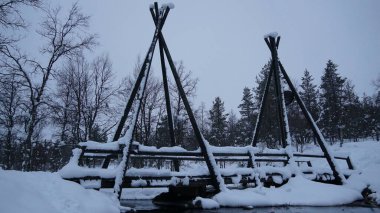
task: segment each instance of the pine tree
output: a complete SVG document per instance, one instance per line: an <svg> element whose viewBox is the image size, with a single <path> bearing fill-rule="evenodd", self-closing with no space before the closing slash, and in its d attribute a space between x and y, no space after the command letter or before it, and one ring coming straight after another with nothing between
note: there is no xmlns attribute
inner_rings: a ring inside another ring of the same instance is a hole
<svg viewBox="0 0 380 213"><path fill-rule="evenodd" d="M266 107L264 108L263 117L261 125L260 131L258 132L259 136L258 142L264 142L268 148L275 148L279 145L278 140L279 142L279 133L278 116L275 93L274 81L273 76L271 82L269 89L268 96L266 102ZM256 82L257 86L253 88L254 96L254 104L256 109L259 110L265 88L266 81L271 67L271 62L269 61L262 69L256 77Z"/></svg>
<svg viewBox="0 0 380 213"><path fill-rule="evenodd" d="M170 146L170 135L168 123L168 117L167 115L163 115L158 123L156 128L155 139L156 144L154 144L155 146L160 147L166 147Z"/></svg>
<svg viewBox="0 0 380 213"><path fill-rule="evenodd" d="M253 99L253 95L248 87L245 87L243 91L242 103L238 106L240 114L243 119L252 119L253 115L254 106Z"/></svg>
<svg viewBox="0 0 380 213"><path fill-rule="evenodd" d="M227 121L226 121L228 114L225 114L224 102L219 98L221 97L216 97L214 101L213 100L213 105L210 111L209 112L209 117L211 124L209 138L209 140L212 145L222 146L229 145L227 144L226 143L226 133Z"/></svg>
<svg viewBox="0 0 380 213"><path fill-rule="evenodd" d="M360 136L360 121L362 118L362 112L360 103L359 98L355 93L354 90L354 85L352 85L351 81L346 81L343 90L343 113L342 118L343 128L342 137L356 141L357 141Z"/></svg>
<svg viewBox="0 0 380 213"><path fill-rule="evenodd" d="M375 98L375 132L376 140L379 141L380 141L380 89L378 86L378 91ZM379 77L378 79L380 79Z"/></svg>
<svg viewBox="0 0 380 213"><path fill-rule="evenodd" d="M239 141L240 145L248 145L252 141L253 131L255 123L254 124L255 120L254 109L253 95L248 87L245 87L243 91L242 103L238 106L241 117L239 121L239 125L240 133Z"/></svg>
<svg viewBox="0 0 380 213"><path fill-rule="evenodd" d="M340 135L340 129L342 128L343 104L343 89L346 79L342 77L338 74L337 69L338 65L329 60L326 65L323 75L321 79L321 105L323 113L322 112L321 122L323 131L333 144Z"/></svg>
<svg viewBox="0 0 380 213"><path fill-rule="evenodd" d="M361 130L363 139L364 138L372 137L377 140L378 140L379 136L380 124L380 118L379 105L376 105L376 101L371 97L364 94L362 98L362 115L361 124L362 130Z"/></svg>
<svg viewBox="0 0 380 213"><path fill-rule="evenodd" d="M307 69L305 69L304 74L305 75L301 78L302 82L300 86L303 89L299 92L301 98L305 104L306 107L312 116L314 120L318 119L319 108L318 103L318 94L319 92L316 85L312 83L314 79Z"/></svg>
<svg viewBox="0 0 380 213"><path fill-rule="evenodd" d="M231 110L228 117L227 126L227 139L228 145L236 146L240 145L238 139L241 133L240 132L239 124L238 123L238 119L236 115L233 110Z"/></svg>
<svg viewBox="0 0 380 213"><path fill-rule="evenodd" d="M310 125L309 124L300 109L297 104L292 104L288 106L288 114L291 132L293 140L295 143L297 150L302 152L305 144L310 143L313 136ZM305 69L303 77L301 78L302 82L300 86L301 88L299 92L300 96L304 103L306 107L312 116L314 120L318 120L319 114L318 95L319 95L317 87L313 82L314 79L310 73L307 69ZM314 143L316 143L316 138L314 138Z"/></svg>

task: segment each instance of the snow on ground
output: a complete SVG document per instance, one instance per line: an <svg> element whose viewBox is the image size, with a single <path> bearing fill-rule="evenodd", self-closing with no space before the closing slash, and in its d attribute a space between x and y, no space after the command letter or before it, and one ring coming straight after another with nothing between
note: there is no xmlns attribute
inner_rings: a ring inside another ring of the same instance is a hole
<svg viewBox="0 0 380 213"><path fill-rule="evenodd" d="M41 172L30 172L10 171L0 170L0 212L5 213L21 213L25 212L32 213L42 213L44 212L53 213L119 213L120 211L118 201L114 201L108 196L98 191L85 189L81 186L73 182L63 180L57 173Z"/></svg>
<svg viewBox="0 0 380 213"><path fill-rule="evenodd" d="M337 143L330 148L335 152L346 153L350 155L351 160L357 170L348 180L346 185L341 186L319 183L308 180L300 176L290 179L288 183L278 188L250 188L242 190L230 190L226 192L221 192L212 198L222 206L234 207L251 206L268 206L291 205L301 205L324 206L338 205L347 204L362 198L361 191L368 186L372 191L376 192L372 197L380 204L380 148L380 142L374 141L366 141L364 142L356 142L344 143L341 148ZM316 153L320 152L320 148L315 146L310 146L306 148L305 153ZM314 167L320 167L325 166L320 159L311 159ZM340 161L340 166L346 166L344 161Z"/></svg>
<svg viewBox="0 0 380 213"><path fill-rule="evenodd" d="M380 142L376 141L367 141L365 142L358 142L344 143L342 147L340 147L337 145L333 146L333 150L336 151L348 152L356 169L361 173L359 174L354 174L351 178L351 184L359 185L361 181L368 186L373 191L377 193L372 196L380 206L380 154Z"/></svg>
<svg viewBox="0 0 380 213"><path fill-rule="evenodd" d="M212 199L203 198L199 197L195 197L197 198L193 200L193 205L194 205L203 209L216 209L220 207L219 203Z"/></svg>
<svg viewBox="0 0 380 213"><path fill-rule="evenodd" d="M314 182L299 176L290 179L288 183L278 188L267 188L261 187L238 190L226 190L216 195L211 199L197 198L194 202L205 208L216 208L220 206L238 207L247 206L309 205L316 206L323 206L347 204L362 198L361 191L367 186L376 193L372 196L380 205L380 154L380 143L375 141L368 141L364 142L358 142L344 143L342 148L337 144L331 147L332 152L348 153L357 171L348 180L346 185L340 186ZM119 203L111 199L112 190L102 190L102 192L84 188L76 183L63 180L58 173L38 172L24 172L0 170L0 212L27 212L31 213L48 212L54 213L99 212L119 212ZM166 192L167 188L139 188L135 189L123 189L122 199L151 199L162 192ZM314 146L309 146L304 153L319 153L321 148ZM323 167L323 160L313 159L312 166ZM205 166L194 164L192 168L202 172ZM340 161L339 166L344 166L345 161ZM235 172L240 170L235 167L231 167Z"/></svg>
<svg viewBox="0 0 380 213"><path fill-rule="evenodd" d="M242 190L231 190L217 194L212 198L222 206L232 207L255 206L271 206L294 205L330 206L347 204L362 198L360 191L341 186L320 183L311 181L306 179L301 176L299 176L290 179L288 183L278 188L268 188L262 187L257 189L255 188L249 188Z"/></svg>

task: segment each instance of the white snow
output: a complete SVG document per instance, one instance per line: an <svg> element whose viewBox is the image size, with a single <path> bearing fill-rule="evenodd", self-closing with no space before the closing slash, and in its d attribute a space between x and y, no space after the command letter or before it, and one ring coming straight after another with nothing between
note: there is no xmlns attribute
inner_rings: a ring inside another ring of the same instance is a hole
<svg viewBox="0 0 380 213"><path fill-rule="evenodd" d="M193 200L193 205L195 205L197 207L201 207L203 209L216 209L220 207L218 202L214 201L215 200L205 198L197 197L195 197L197 198Z"/></svg>
<svg viewBox="0 0 380 213"><path fill-rule="evenodd" d="M380 155L379 157L380 149L380 142L376 141L368 141L364 142L358 142L344 143L342 147L337 144L330 148L334 151L338 151L350 153L351 160L360 173L355 174L350 177L347 181L348 187L352 187L358 189L364 185L368 185L371 190L375 192L374 198L379 205L380 203Z"/></svg>
<svg viewBox="0 0 380 213"><path fill-rule="evenodd" d="M10 171L0 170L0 212L5 213L21 213L25 212L30 213L111 213L120 213L119 202L100 192L93 190L85 189L81 186L73 182L63 180L57 173L41 172L30 172Z"/></svg>
<svg viewBox="0 0 380 213"><path fill-rule="evenodd" d="M154 152L186 152L187 150L179 146L168 147L164 147L158 148L154 146L147 146L140 144L138 144L138 149L139 151Z"/></svg>
<svg viewBox="0 0 380 213"><path fill-rule="evenodd" d="M225 189L210 199L198 198L194 201L204 208L232 207L294 205L305 205L322 206L347 204L362 198L361 191L368 186L374 193L371 197L380 204L380 169L380 143L375 141L344 143L342 148L338 144L330 147L331 153L339 152L349 154L359 171L353 171L352 175L344 185L325 184L311 181L301 174L290 179L291 173L287 167L281 167L263 166L255 168L243 168L233 165L219 170L220 174L226 175L234 173L240 175L233 179L236 184L240 178L241 174L252 174L259 178L265 178L266 172L279 173L285 178L290 178L287 183L278 188L266 188L261 186L239 190ZM82 181L83 186L69 181L62 180L59 173L6 171L0 170L0 213L27 212L33 213L42 212L66 212L70 213L83 212L119 212L119 203L107 194L113 195L113 189L97 191L83 188L99 187L99 180ZM135 189L124 189L122 195L123 199L151 199L162 192L166 192L167 188L139 188ZM178 173L163 169L159 175L185 175L184 178L173 178L164 183L172 182L174 185L181 182L186 184L189 180L188 176L196 171L200 174L207 174L208 170L204 165L192 163L192 167ZM152 168L144 168L138 169L130 168L126 175L148 175L159 171ZM315 159L311 162L318 172L325 172L328 168L319 167L323 159ZM305 146L306 152L311 153L320 152L320 148L313 145ZM81 154L81 149L75 149L71 164L77 164L77 157ZM145 180L135 180L132 185L139 186L146 185ZM275 182L283 181L279 176L273 176ZM156 186L161 183L157 181Z"/></svg>
<svg viewBox="0 0 380 213"><path fill-rule="evenodd" d="M306 205L321 206L340 205L347 204L362 198L361 192L342 186L314 182L306 179L301 176L297 176L290 179L288 183L278 188L265 188L263 187L259 189L253 188L249 188L242 190L229 190L219 193L212 198L221 205L219 206L232 207L257 206L269 206L292 205Z"/></svg>
<svg viewBox="0 0 380 213"><path fill-rule="evenodd" d="M86 142L80 142L79 145L82 146L86 146L87 149L94 149L107 150L111 150L116 151L114 150L119 150L119 142L115 141L116 142L101 143L93 141L88 141Z"/></svg>
<svg viewBox="0 0 380 213"><path fill-rule="evenodd" d="M175 7L174 3L167 3L167 7L171 8L169 9L174 9Z"/></svg>
<svg viewBox="0 0 380 213"><path fill-rule="evenodd" d="M264 38L272 37L275 38L279 35L278 34L277 32L273 32L269 33L265 35L264 34Z"/></svg>

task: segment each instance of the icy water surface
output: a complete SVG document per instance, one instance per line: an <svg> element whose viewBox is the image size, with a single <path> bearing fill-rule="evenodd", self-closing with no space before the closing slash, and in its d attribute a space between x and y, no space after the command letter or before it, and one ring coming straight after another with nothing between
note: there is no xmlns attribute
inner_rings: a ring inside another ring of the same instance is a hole
<svg viewBox="0 0 380 213"><path fill-rule="evenodd" d="M380 213L380 208L358 207L348 206L326 207L298 207L300 206L292 207L260 207L252 209L234 208L223 208L212 210L200 210L196 209L192 210L167 209L160 209L160 207L154 205L151 200L122 200L121 202L123 206L126 206L134 208L139 212L174 212L209 213L300 213L307 212L339 213Z"/></svg>

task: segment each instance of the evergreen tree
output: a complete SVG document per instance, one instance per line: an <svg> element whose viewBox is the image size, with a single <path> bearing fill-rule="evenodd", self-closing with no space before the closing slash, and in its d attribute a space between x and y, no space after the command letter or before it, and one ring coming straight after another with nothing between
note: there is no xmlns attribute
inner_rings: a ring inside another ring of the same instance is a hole
<svg viewBox="0 0 380 213"><path fill-rule="evenodd" d="M260 130L258 133L259 135L258 142L262 142L266 144L267 147L271 148L275 148L279 146L279 134L278 115L276 102L274 82L273 75L272 78L268 93L269 93L266 102L266 107L264 108L263 117ZM267 80L271 65L270 60L262 69L256 77L256 82L257 86L253 88L254 96L254 104L256 109L260 110L260 106L265 88L266 80Z"/></svg>
<svg viewBox="0 0 380 213"><path fill-rule="evenodd" d="M241 129L239 128L238 119L236 115L233 110L231 110L228 117L227 126L227 139L228 145L236 146L240 145L238 139L241 133Z"/></svg>
<svg viewBox="0 0 380 213"><path fill-rule="evenodd" d="M380 123L379 116L380 112L379 111L379 107L373 99L373 98L364 94L362 100L362 117L360 126L362 127L362 137L365 138L372 137L377 139L375 140L378 140Z"/></svg>
<svg viewBox="0 0 380 213"><path fill-rule="evenodd" d="M351 82L352 81L346 81L343 90L343 111L342 120L343 126L342 137L352 140L357 141L360 136L360 121L362 118L362 112L360 103L359 98L355 93L354 91L354 87Z"/></svg>
<svg viewBox="0 0 380 213"><path fill-rule="evenodd" d="M213 100L213 105L210 111L209 112L209 117L211 124L209 138L210 143L213 145L221 146L232 145L230 144L226 144L226 133L227 121L226 121L228 114L225 114L224 102L219 98L221 97L216 97L214 101Z"/></svg>
<svg viewBox="0 0 380 213"><path fill-rule="evenodd" d="M380 88L378 88L379 91L377 93L375 99L375 132L376 140L379 141L380 141L380 90L379 90ZM379 77L378 79L380 79Z"/></svg>
<svg viewBox="0 0 380 213"><path fill-rule="evenodd" d="M155 138L155 142L156 142L155 146L160 147L166 147L170 146L170 135L168 123L168 117L167 115L163 115L157 125L156 129Z"/></svg>
<svg viewBox="0 0 380 213"><path fill-rule="evenodd" d="M339 137L340 133L343 123L342 119L343 113L343 89L346 79L342 77L338 74L337 69L338 65L329 60L326 65L323 75L321 79L321 105L323 113L322 112L321 122L325 135L329 138L332 143L336 141Z"/></svg>
<svg viewBox="0 0 380 213"><path fill-rule="evenodd" d="M253 101L253 95L248 87L245 87L243 91L242 103L238 106L242 118L247 119L252 119L253 117L254 104Z"/></svg>
<svg viewBox="0 0 380 213"><path fill-rule="evenodd" d="M297 151L303 151L303 146L308 143L310 143L312 138L313 138L313 134L310 126L297 104L292 104L288 106L288 114L291 132L291 133L297 149ZM312 116L315 121L318 119L319 110L318 99L318 95L319 95L317 87L313 82L314 79L310 73L307 69L305 69L303 77L301 78L302 82L300 86L301 88L299 92L300 96L304 103L306 107ZM316 139L314 136L314 143L316 143Z"/></svg>
<svg viewBox="0 0 380 213"><path fill-rule="evenodd" d="M254 109L253 95L248 87L245 87L243 91L242 103L238 106L241 117L239 121L239 126L240 132L239 141L240 145L246 145L250 144L252 140L252 136L255 123L254 124L255 120Z"/></svg>
<svg viewBox="0 0 380 213"><path fill-rule="evenodd" d="M305 69L304 74L305 75L301 78L302 82L300 86L302 89L299 93L301 98L303 101L306 107L312 116L314 120L318 119L319 108L317 98L318 100L318 94L319 92L316 85L312 83L314 79L307 69Z"/></svg>

